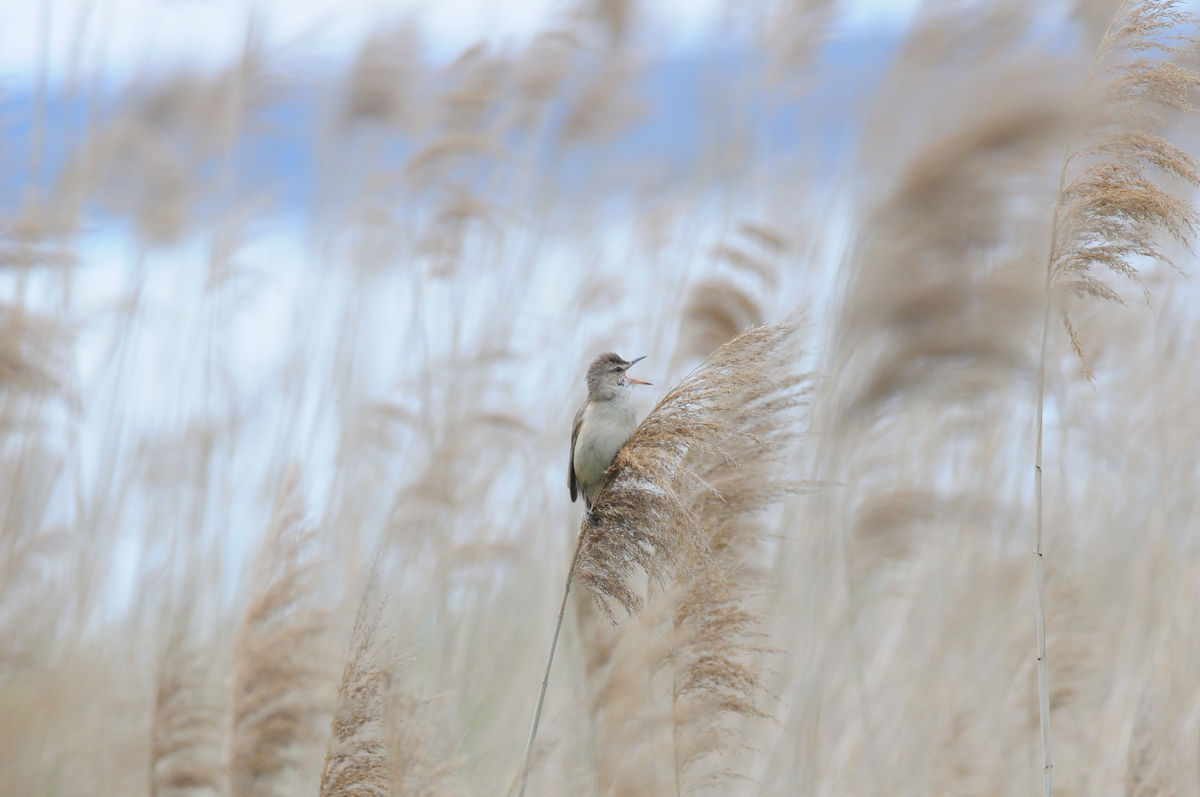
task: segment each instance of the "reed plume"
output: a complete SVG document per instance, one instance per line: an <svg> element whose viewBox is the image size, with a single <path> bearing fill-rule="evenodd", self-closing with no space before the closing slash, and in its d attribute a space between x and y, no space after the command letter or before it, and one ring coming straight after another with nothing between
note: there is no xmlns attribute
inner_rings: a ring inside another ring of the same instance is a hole
<svg viewBox="0 0 1200 797"><path fill-rule="evenodd" d="M391 790L384 712L387 688L396 664L395 657L389 654L388 639L381 626L385 602L378 594L378 576L373 572L367 583L357 611L338 694L338 705L331 724L329 742L321 775L320 796L327 797L346 795L389 795Z"/></svg>
<svg viewBox="0 0 1200 797"><path fill-rule="evenodd" d="M454 765L440 762L431 748L429 724L424 711L427 701L419 699L406 690L399 679L412 656L397 649L387 621L388 599L380 593L379 575L380 565L378 560L368 580L358 607L349 642L321 776L320 795L326 797L402 795L416 797L431 797L448 792L447 782Z"/></svg>
<svg viewBox="0 0 1200 797"><path fill-rule="evenodd" d="M1086 3L927 3L910 29L842 26L846 3L812 0L730 5L679 59L659 8L628 1L583 0L528 44L490 39L451 64L440 32L388 25L336 63L298 39L284 52L250 45L228 66L121 79L128 57L105 43L106 17L46 3L42 77L32 106L18 76L3 110L6 200L0 203L0 738L0 794L252 793L493 794L514 774L513 727L526 716L533 622L547 606L545 576L581 528L557 477L566 445L562 353L605 339L683 374L741 331L810 302L825 362L812 445L791 439L808 425L794 378L797 357L745 366L780 389L758 405L742 390L676 412L689 428L637 442L612 476L613 505L590 520L587 554L614 594L572 591L595 620L565 651L531 764L529 794L1026 794L1041 771L1028 561L1028 428L1051 225L1059 220L1049 298L1046 619L1056 783L1071 794L1197 793L1198 550L1197 287L1151 259L1152 247L1190 272L1188 209L1170 204L1192 190L1184 50L1155 3L1126 3L1080 110L1084 73L1118 1ZM304 459L311 482L280 497L257 569L235 584L277 495L261 487L291 456ZM363 561L384 544L380 578L397 597L363 600ZM1056 374L1076 367L1069 336L1104 390ZM168 605L180 599L229 631L208 633ZM837 486L776 506L806 476ZM1140 332L1146 313L1117 311L1154 292L1153 335ZM397 664L385 624L415 652ZM77 24L77 53L51 45ZM1051 213L1067 140L1062 197ZM1136 222L1165 220L1139 240Z"/></svg>
<svg viewBox="0 0 1200 797"><path fill-rule="evenodd" d="M878 171L846 280L846 295L830 350L828 407L833 430L818 458L829 479L847 485L830 498L850 521L837 540L846 605L836 622L847 629L854 660L852 690L863 695L857 720L869 764L848 790L874 792L884 788L871 773L887 768L880 762L903 757L892 737L906 724L882 706L889 691L880 686L881 661L888 661L896 647L891 629L907 621L924 588L909 568L933 567L933 580L952 579L960 540L1018 510L989 495L1005 471L982 466L968 477L944 480L932 475L956 461L964 446L1000 462L994 429L1019 430L1004 423L1013 405L1012 386L1032 372L1028 331L1036 322L1036 267L1030 268L1029 230L1039 231L1046 221L1037 209L1054 188L1047 178L1068 121L1066 84L1053 72L1063 56L1015 46L1013 40L1029 33L1028 20L994 18L1009 11L998 7L987 21L931 18L911 35L879 96L864 159ZM906 755L911 767L925 753L932 771L959 772L955 789L968 789L970 764L935 740ZM922 667L954 669L969 654L965 640L947 639ZM929 126L924 111L936 114L937 124Z"/></svg>
<svg viewBox="0 0 1200 797"><path fill-rule="evenodd" d="M460 759L437 754L430 724L427 717L428 701L418 697L393 682L385 695L385 735L388 754L390 793L414 797L440 797L444 795L460 795L468 793L456 785L455 774L462 764Z"/></svg>
<svg viewBox="0 0 1200 797"><path fill-rule="evenodd" d="M346 100L341 122L348 126L356 124L376 124L410 130L419 128L421 96L418 90L421 67L422 42L419 30L411 24L402 24L374 33L362 43L346 80L344 92Z"/></svg>
<svg viewBox="0 0 1200 797"><path fill-rule="evenodd" d="M707 532L707 552L675 597L671 660L672 737L677 790L690 782L696 789L746 775L731 764L731 756L751 746L747 735L738 731L739 723L770 716L761 705L767 694L764 658L778 652L766 646L756 595L766 584L757 573L760 539L767 533L761 510L808 487L796 479L795 446L804 431L803 409L807 407L812 377L797 370L795 358L800 356L793 343L788 359L765 357L758 366L769 370L760 389L772 384L762 396L745 396L746 406L756 408L738 417L739 433L723 438L714 451L698 450L685 463L703 489L695 491L689 504Z"/></svg>
<svg viewBox="0 0 1200 797"><path fill-rule="evenodd" d="M233 795L291 794L303 787L312 759L307 749L321 740L320 722L327 721L330 709L324 689L327 674L324 655L328 619L317 603L314 546L317 528L304 520L305 509L296 475L289 476L281 488L255 567L252 590L235 648L232 713L233 717L230 775Z"/></svg>
<svg viewBox="0 0 1200 797"><path fill-rule="evenodd" d="M583 521L575 570L579 580L611 616L614 604L635 615L644 603L627 579L639 568L661 585L685 580L711 562L714 537L703 511L743 489L755 497L741 508L757 512L786 493L791 478L785 469L765 467L743 472L741 459L757 450L770 453L798 420L788 414L801 404L805 377L796 367L795 325L789 322L753 328L722 346L658 402L616 457L591 513ZM718 475L731 480L723 485L714 482Z"/></svg>
<svg viewBox="0 0 1200 797"><path fill-rule="evenodd" d="M590 591L599 607L615 621L615 605L636 616L645 603L628 579L638 569L659 585L692 584L695 592L677 608L676 628L687 628L693 656L687 659L673 699L677 704L720 695L710 709L746 714L759 685L736 660L741 650L739 636L753 620L732 597L733 582L719 566L730 557L742 524L795 488L784 458L799 421L794 412L804 401L807 376L797 369L796 324L786 322L750 329L724 345L662 398L618 453L607 474L605 484L582 525L567 581L522 771L521 788L523 792L558 635L573 580L577 579ZM679 754L676 771L716 746L707 744ZM713 600L707 593L716 590L725 598Z"/></svg>
<svg viewBox="0 0 1200 797"><path fill-rule="evenodd" d="M1191 204L1160 187L1155 178L1174 177L1194 189L1200 182L1195 159L1157 133L1165 121L1163 113L1193 111L1191 96L1200 85L1200 74L1171 61L1180 54L1181 28L1196 28L1195 17L1180 10L1175 0L1125 0L1117 11L1092 60L1082 114L1086 133L1067 153L1062 165L1047 259L1036 394L1033 549L1035 560L1036 645L1044 795L1053 794L1050 718L1051 709L1044 606L1045 562L1043 548L1043 439L1046 356L1051 305L1060 294L1124 303L1120 293L1102 278L1105 272L1126 278L1141 288L1147 303L1151 298L1137 267L1141 259L1170 263L1157 239L1162 232L1187 246L1200 219ZM1071 345L1090 383L1095 377L1079 335L1065 310L1061 317Z"/></svg>
<svg viewBox="0 0 1200 797"><path fill-rule="evenodd" d="M44 317L15 304L0 303L0 385L7 391L35 396L42 396L60 391L63 386L65 354L71 339L67 329L50 317ZM5 416L0 415L0 431L7 425Z"/></svg>
<svg viewBox="0 0 1200 797"><path fill-rule="evenodd" d="M692 780L698 788L747 775L729 764L730 756L752 746L745 732L738 734L738 722L771 716L760 704L767 693L763 655L778 652L764 646L761 615L750 602L752 584L745 574L735 566L710 566L692 578L674 604L671 662L672 671L671 704L674 774L677 791L685 790L683 784Z"/></svg>
<svg viewBox="0 0 1200 797"><path fill-rule="evenodd" d="M1174 62L1183 52L1178 43L1190 41L1181 30L1196 27L1196 19L1172 0L1125 1L1119 9L1094 56L1082 112L1084 130L1063 161L1047 265L1047 291L1057 298L1069 295L1125 303L1119 289L1104 279L1107 274L1134 282L1149 304L1151 297L1140 271L1142 261L1158 261L1172 266L1159 241L1163 233L1188 247L1199 219L1191 202L1159 184L1164 177L1194 188L1200 185L1195 158L1159 133L1171 115L1193 111L1192 97L1200 85L1200 73ZM1071 317L1064 309L1062 319L1072 347L1089 381L1095 376Z"/></svg>
<svg viewBox="0 0 1200 797"><path fill-rule="evenodd" d="M150 767L150 793L156 797L174 795L225 794L228 786L226 769L220 753L224 740L224 707L212 703L212 650L188 639L185 623L179 622L172 630L161 656L157 675L153 715Z"/></svg>
<svg viewBox="0 0 1200 797"><path fill-rule="evenodd" d="M638 614L617 627L610 627L609 654L602 669L589 673L588 713L592 724L591 752L595 793L609 797L643 794L663 794L676 791L670 779L672 711L671 701L662 699L662 677L671 665L673 650L679 645L670 624L679 589L672 588L657 594Z"/></svg>

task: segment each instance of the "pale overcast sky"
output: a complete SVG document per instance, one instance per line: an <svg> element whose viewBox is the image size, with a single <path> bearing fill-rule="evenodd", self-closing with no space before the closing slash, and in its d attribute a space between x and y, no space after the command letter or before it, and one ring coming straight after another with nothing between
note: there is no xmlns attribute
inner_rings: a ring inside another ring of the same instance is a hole
<svg viewBox="0 0 1200 797"><path fill-rule="evenodd" d="M119 79L141 68L183 64L217 64L227 62L239 47L249 19L255 18L271 47L297 43L304 54L337 56L350 51L371 27L384 20L414 19L420 24L435 55L450 55L483 38L495 41L519 40L554 23L566 4L559 0L517 0L500 4L493 0L178 0L33 0L0 3L0 79L7 84L30 82L37 73L45 40L49 42L49 75L55 83L66 77L76 57L88 72L103 63L105 75ZM653 22L672 32L669 47L685 49L713 28L724 5L720 0L658 0L643 5ZM896 24L908 18L920 0L854 0L842 4L847 11L842 23L853 27Z"/></svg>

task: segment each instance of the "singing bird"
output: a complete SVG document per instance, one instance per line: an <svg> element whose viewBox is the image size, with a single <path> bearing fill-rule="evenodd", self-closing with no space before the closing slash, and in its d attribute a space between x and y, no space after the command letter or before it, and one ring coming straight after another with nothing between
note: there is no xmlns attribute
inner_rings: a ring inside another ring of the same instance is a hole
<svg viewBox="0 0 1200 797"><path fill-rule="evenodd" d="M592 362L587 372L588 397L575 416L572 432L568 482L572 503L582 491L586 508L589 512L602 484L604 475L617 453L633 433L637 424L631 389L632 384L647 385L651 383L627 376L626 370L646 357L639 357L631 361L624 361L619 355L610 352L601 355Z"/></svg>

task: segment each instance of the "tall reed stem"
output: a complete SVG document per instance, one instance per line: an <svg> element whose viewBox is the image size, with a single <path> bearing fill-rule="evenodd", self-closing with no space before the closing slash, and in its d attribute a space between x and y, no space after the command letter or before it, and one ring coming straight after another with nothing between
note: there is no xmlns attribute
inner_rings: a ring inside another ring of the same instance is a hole
<svg viewBox="0 0 1200 797"><path fill-rule="evenodd" d="M1043 528L1043 439L1045 378L1048 332L1054 280L1054 261L1058 246L1063 194L1073 142L1069 142L1065 148L1053 213L1043 295L1043 312L1038 363L1035 431L1034 499L1035 522L1033 535L1038 699L1043 768L1043 797L1052 797L1053 791L1050 728L1049 679L1045 635Z"/></svg>
<svg viewBox="0 0 1200 797"><path fill-rule="evenodd" d="M1043 760L1043 797L1052 797L1053 791L1049 720L1050 716L1048 674L1045 635L1044 582L1044 557L1042 549L1043 529L1043 488L1042 479L1045 367L1051 298L1051 273L1048 265L1045 291L1037 385L1036 435L1034 473L1034 490L1035 520L1033 544L1034 562L1038 699Z"/></svg>
<svg viewBox="0 0 1200 797"><path fill-rule="evenodd" d="M541 684L531 729L522 765L518 797L524 797L532 752L537 733L555 652L564 616L570 589L572 582L581 547L582 535L574 553L568 573L548 657L544 676Z"/></svg>

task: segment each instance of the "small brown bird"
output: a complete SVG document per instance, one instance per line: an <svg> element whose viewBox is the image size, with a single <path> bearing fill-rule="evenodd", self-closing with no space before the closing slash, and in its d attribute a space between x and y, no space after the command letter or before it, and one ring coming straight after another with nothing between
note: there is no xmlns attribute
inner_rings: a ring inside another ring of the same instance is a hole
<svg viewBox="0 0 1200 797"><path fill-rule="evenodd" d="M646 357L640 357L628 362L612 352L600 355L592 362L587 372L588 397L574 418L569 466L569 486L572 502L583 492L586 510L590 509L602 484L604 475L617 453L636 429L636 414L631 392L631 384L648 385L652 384L627 376L626 370Z"/></svg>

